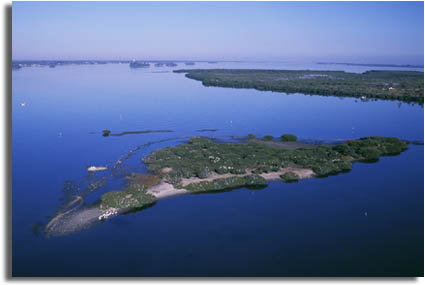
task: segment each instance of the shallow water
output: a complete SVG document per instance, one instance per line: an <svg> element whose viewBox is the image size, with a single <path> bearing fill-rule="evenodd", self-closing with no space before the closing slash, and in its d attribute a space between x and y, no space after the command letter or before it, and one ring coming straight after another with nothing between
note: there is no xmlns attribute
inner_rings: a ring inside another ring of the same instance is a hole
<svg viewBox="0 0 425 285"><path fill-rule="evenodd" d="M244 136L249 133L278 136L284 133L293 133L304 139L342 139L376 135L423 141L424 115L422 106L390 101L362 102L352 98L325 97L209 87L203 87L201 83L167 71L190 67L181 64L175 68L130 69L127 64L87 65L50 68L25 68L12 72L12 148L13 276L359 276L423 276L423 146L413 146L399 156L383 158L376 164L355 164L351 172L322 179L312 179L293 184L274 182L264 189L255 191L243 189L223 193L181 196L160 201L152 207L132 214L122 215L75 234L48 238L42 234L35 235L32 229L37 222L46 223L59 207L65 180L76 181L82 192L86 181L94 181L106 174L89 177L85 167L92 165L111 165L139 145L144 145L126 162L124 171L147 171L140 158L154 149L184 142L185 136L206 135L225 139L229 136ZM199 63L189 68L240 68L329 69L361 72L371 68L355 66L316 65L311 63ZM87 197L87 203L95 202L101 193L122 188L122 177L118 173L109 179L107 185ZM171 133L145 133L103 138L102 129L109 129L114 133L172 129ZM213 132L198 132L206 129L217 130Z"/></svg>

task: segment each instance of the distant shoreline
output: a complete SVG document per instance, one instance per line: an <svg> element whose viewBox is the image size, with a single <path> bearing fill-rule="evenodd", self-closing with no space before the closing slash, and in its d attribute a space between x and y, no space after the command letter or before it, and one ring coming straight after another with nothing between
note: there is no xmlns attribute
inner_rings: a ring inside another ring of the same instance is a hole
<svg viewBox="0 0 425 285"><path fill-rule="evenodd" d="M422 65L401 64L385 64L363 63L357 63L329 62L317 62L317 64L324 65L340 65L355 66L374 67L388 67L407 68L424 68L424 66Z"/></svg>
<svg viewBox="0 0 425 285"><path fill-rule="evenodd" d="M110 60L106 59L100 60L89 59L75 60L54 60L52 59L46 60L16 59L12 59L12 70L16 70L25 67L52 67L70 65L89 65L112 64L129 64L134 61L149 63L156 63L163 64L172 62L185 64L186 65L194 65L194 63L206 63L213 64L227 62L239 63L243 62L247 63L264 62L283 62L278 60L277 61L269 60L271 61L229 60L217 60L213 61L209 60L167 60L163 59L159 60L147 59L118 59ZM341 65L352 66L375 67L384 67L407 68L424 68L424 65L414 64L386 64L364 63L331 62L314 62L319 65Z"/></svg>
<svg viewBox="0 0 425 285"><path fill-rule="evenodd" d="M363 102L372 99L395 100L423 105L424 99L424 75L423 71L391 70L372 70L361 73L327 70L318 70L250 69L181 69L172 71L178 73L184 73L186 77L194 80L201 81L204 86L246 89L255 89L261 91L270 91L290 94L301 93L301 94L327 96L360 98Z"/></svg>

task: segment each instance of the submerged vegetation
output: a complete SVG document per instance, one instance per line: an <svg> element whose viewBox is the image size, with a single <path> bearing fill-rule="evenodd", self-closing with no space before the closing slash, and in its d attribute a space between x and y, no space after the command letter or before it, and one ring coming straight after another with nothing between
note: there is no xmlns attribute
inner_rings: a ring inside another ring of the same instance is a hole
<svg viewBox="0 0 425 285"><path fill-rule="evenodd" d="M362 73L351 73L340 71L284 70L226 69L196 69L192 70L177 70L173 72L186 73L186 77L201 81L204 86L213 86L237 88L247 88L268 91L291 93L300 93L314 95L334 96L343 97L364 97L368 98L398 100L408 102L415 102L423 104L424 100L424 73L416 71L369 71Z"/></svg>
<svg viewBox="0 0 425 285"><path fill-rule="evenodd" d="M150 172L158 175L167 182L172 184L179 188L184 188L192 191L199 190L217 190L230 187L240 187L244 185L263 184L264 181L258 180L258 175L282 171L282 169L308 169L313 171L315 175L321 177L331 175L350 170L354 161L377 161L380 156L397 154L407 149L407 143L396 138L376 137L368 137L357 140L349 140L344 143L335 145L321 145L311 148L288 149L270 146L260 143L219 143L203 137L191 138L187 144L156 150L144 158ZM224 180L217 179L184 186L181 180L195 178L203 179L208 178L211 174L220 175L227 174ZM281 177L285 180L295 180L294 175L288 174Z"/></svg>

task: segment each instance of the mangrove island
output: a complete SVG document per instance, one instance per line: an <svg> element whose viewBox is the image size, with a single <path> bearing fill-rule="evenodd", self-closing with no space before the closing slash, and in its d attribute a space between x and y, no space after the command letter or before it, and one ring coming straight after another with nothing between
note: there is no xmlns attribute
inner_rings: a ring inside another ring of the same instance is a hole
<svg viewBox="0 0 425 285"><path fill-rule="evenodd" d="M314 95L345 97L350 97L396 100L407 102L415 102L423 105L424 99L424 73L416 71L369 71L362 73L352 73L341 71L286 70L267 70L245 69L195 69L193 70L176 70L175 73L186 73L186 77L200 81L206 86L255 89L263 91L269 91L289 93L298 93Z"/></svg>
<svg viewBox="0 0 425 285"><path fill-rule="evenodd" d="M348 140L343 143L316 145L296 142L297 137L286 133L279 141L272 141L267 137L262 139L248 138L242 142L217 142L205 137L193 137L185 144L156 150L142 158L148 167L149 174L135 174L129 178L128 187L121 191L108 192L101 197L101 209L114 211L124 209L145 207L154 203L159 199L180 194L219 191L244 187L251 188L265 187L270 180L281 180L285 182L294 182L300 179L316 177L324 177L350 171L353 163L358 161L375 162L382 156L399 154L408 148L407 142L392 137L367 137L355 140Z"/></svg>

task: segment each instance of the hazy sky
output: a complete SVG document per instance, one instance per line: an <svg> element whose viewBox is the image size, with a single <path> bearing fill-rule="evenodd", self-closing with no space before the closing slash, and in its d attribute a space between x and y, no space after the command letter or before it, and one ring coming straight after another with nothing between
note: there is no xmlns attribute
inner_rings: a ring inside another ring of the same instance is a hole
<svg viewBox="0 0 425 285"><path fill-rule="evenodd" d="M283 60L293 57L314 57L319 58L376 56L423 59L424 43L424 2L237 2L53 2L13 2L12 13L12 45L13 59L163 59L226 60Z"/></svg>

